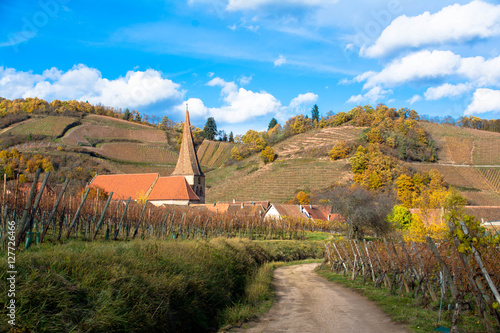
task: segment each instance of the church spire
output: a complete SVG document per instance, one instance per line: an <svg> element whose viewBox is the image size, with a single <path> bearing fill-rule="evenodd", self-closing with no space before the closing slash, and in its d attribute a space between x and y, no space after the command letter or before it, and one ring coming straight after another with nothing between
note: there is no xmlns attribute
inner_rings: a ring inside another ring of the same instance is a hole
<svg viewBox="0 0 500 333"><path fill-rule="evenodd" d="M188 109L188 105L186 103L186 112L181 145L179 156L176 166L172 175L187 175L204 176L201 170L195 149L194 144L191 128L189 113Z"/></svg>

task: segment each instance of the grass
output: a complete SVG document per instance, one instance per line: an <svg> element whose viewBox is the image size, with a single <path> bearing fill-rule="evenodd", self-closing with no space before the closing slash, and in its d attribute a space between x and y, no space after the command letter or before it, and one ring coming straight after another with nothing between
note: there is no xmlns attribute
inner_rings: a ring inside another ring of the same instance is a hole
<svg viewBox="0 0 500 333"><path fill-rule="evenodd" d="M100 147L93 150L100 155L113 160L144 163L167 164L171 164L176 165L178 157L176 153L169 149L169 147L164 145L158 145L127 142L113 142L111 143L103 143Z"/></svg>
<svg viewBox="0 0 500 333"><path fill-rule="evenodd" d="M352 289L375 303L396 322L404 324L414 332L431 332L438 326L437 321L439 308L439 302L431 302L424 307L420 306L414 298L404 294L401 296L391 294L383 288L375 288L369 282L363 286L360 278L354 281L342 275L331 272L328 268L324 267L323 269L317 269L318 274L326 278L331 281ZM461 316L461 322L459 325L460 332L477 333L485 331L483 322L477 317L463 312ZM441 314L441 321L438 325L451 328L451 316L450 311L446 310L447 304L443 304L443 310Z"/></svg>
<svg viewBox="0 0 500 333"><path fill-rule="evenodd" d="M87 331L92 332L163 332L167 331L184 332L213 332L226 321L226 309L246 301L256 306L266 299L259 285L266 273L258 271L265 263L275 260L296 260L322 256L322 245L314 242L283 241L279 242L267 241L257 242L244 239L218 239L207 241L169 241L94 242L74 241L60 245L45 243L30 250L17 253L16 260L17 277L16 284L17 328L27 331L54 332ZM6 279L6 261L2 259L0 278ZM6 305L7 295L3 291L0 295L0 302ZM0 331L8 331L6 320L0 323ZM5 259L5 252L0 255Z"/></svg>
<svg viewBox="0 0 500 333"><path fill-rule="evenodd" d="M39 118L33 119L17 126L10 131L14 135L43 135L51 137L56 137L60 135L66 127L66 126L80 119L72 117L56 116L48 116L44 118Z"/></svg>

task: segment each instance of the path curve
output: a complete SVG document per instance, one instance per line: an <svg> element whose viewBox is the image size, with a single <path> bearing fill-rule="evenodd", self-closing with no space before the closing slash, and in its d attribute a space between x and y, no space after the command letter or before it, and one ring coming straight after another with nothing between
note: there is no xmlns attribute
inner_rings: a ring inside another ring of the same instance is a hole
<svg viewBox="0 0 500 333"><path fill-rule="evenodd" d="M410 332L403 327L395 323L372 302L349 289L333 283L315 273L314 268L319 264L306 264L278 268L274 271L274 277L277 296L277 300L268 313L262 316L258 321L245 324L245 328L233 328L230 332L258 333L263 332L276 333L280 332L315 333L340 332L384 333Z"/></svg>

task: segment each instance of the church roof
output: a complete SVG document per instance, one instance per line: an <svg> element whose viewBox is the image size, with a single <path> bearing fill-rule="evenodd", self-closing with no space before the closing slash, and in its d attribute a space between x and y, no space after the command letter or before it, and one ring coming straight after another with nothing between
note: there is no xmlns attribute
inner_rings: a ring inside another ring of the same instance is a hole
<svg viewBox="0 0 500 333"><path fill-rule="evenodd" d="M118 200L127 200L130 196L132 200L136 200L148 194L149 194L151 188L159 177L159 173L150 173L146 174L127 174L105 175L99 175L95 177L89 186L104 189L107 193L113 192L113 199Z"/></svg>
<svg viewBox="0 0 500 333"><path fill-rule="evenodd" d="M192 134L189 113L186 109L186 116L184 126L181 146L178 160L176 166L172 175L192 175L203 176L194 146L194 143Z"/></svg>
<svg viewBox="0 0 500 333"><path fill-rule="evenodd" d="M148 197L148 201L163 200L185 200L200 201L199 197L196 195L187 182L185 177L181 176L171 176L169 177L160 177L157 181Z"/></svg>

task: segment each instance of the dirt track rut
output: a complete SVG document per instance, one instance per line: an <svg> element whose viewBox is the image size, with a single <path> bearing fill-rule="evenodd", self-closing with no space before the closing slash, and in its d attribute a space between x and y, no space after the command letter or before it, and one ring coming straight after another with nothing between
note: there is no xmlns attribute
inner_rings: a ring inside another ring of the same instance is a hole
<svg viewBox="0 0 500 333"><path fill-rule="evenodd" d="M391 322L390 318L372 303L365 298L348 289L330 282L314 273L314 268L319 264L307 264L278 268L274 273L277 301L267 314L263 315L258 321L245 324L244 328L236 328L229 331L251 333L264 332L274 333L283 332L318 333L337 332L346 333L350 332L363 333L385 333L408 332L403 326Z"/></svg>

